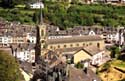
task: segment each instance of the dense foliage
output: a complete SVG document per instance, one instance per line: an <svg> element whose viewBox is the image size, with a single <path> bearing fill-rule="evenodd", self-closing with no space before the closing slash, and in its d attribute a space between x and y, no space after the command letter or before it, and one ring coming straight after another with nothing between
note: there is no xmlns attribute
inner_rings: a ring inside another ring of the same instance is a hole
<svg viewBox="0 0 125 81"><path fill-rule="evenodd" d="M73 4L61 2L60 3L54 2L46 2L44 1L45 8L43 10L44 22L51 24L56 25L63 29L64 29L75 26L82 25L87 26L96 25L107 26L116 27L121 26L125 26L125 6L115 6L107 4ZM25 8L20 8L4 9L0 8L0 17L2 17L6 19L6 20L13 21L20 21L22 23L36 23L38 19L38 10L26 9L27 7ZM25 4L28 3L28 0L21 0L23 1L19 3L21 4ZM0 0L1 3L2 0ZM30 1L32 2L34 0ZM12 0L14 1L16 0ZM75 1L73 2L75 3Z"/></svg>
<svg viewBox="0 0 125 81"><path fill-rule="evenodd" d="M34 0L0 0L0 6L6 8L12 8L19 4L25 4L36 1Z"/></svg>
<svg viewBox="0 0 125 81"><path fill-rule="evenodd" d="M34 11L30 10L23 10L25 9L19 10L18 8L8 9L2 9L1 7L0 12L0 17L2 17L7 20L10 21L20 21L22 23L33 23L33 20L32 19Z"/></svg>
<svg viewBox="0 0 125 81"><path fill-rule="evenodd" d="M21 76L19 69L19 65L18 64L13 57L9 55L9 54L3 51L0 51L0 81L22 81L20 80Z"/></svg>
<svg viewBox="0 0 125 81"><path fill-rule="evenodd" d="M75 64L75 67L81 69L84 67L83 63L77 62L79 63Z"/></svg>
<svg viewBox="0 0 125 81"><path fill-rule="evenodd" d="M44 13L44 17L46 21L47 20L52 23L52 24L57 25L61 27L65 27L65 28L74 26L79 25L88 25L86 26L96 25L109 26L114 27L121 26L125 26L125 6L117 6L102 4L104 5L100 4L89 4L91 5L86 4L82 5L84 4L71 4L69 5L65 3L66 4L62 3L63 4L59 3L52 4L50 3L46 3L46 5L44 9L43 8Z"/></svg>
<svg viewBox="0 0 125 81"><path fill-rule="evenodd" d="M120 50L118 46L113 46L111 49L111 58L116 58L117 60L120 56Z"/></svg>

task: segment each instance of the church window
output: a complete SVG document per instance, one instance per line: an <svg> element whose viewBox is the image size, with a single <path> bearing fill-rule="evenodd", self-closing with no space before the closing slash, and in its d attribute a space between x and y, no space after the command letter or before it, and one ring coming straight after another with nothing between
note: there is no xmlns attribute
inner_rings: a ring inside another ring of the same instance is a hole
<svg viewBox="0 0 125 81"><path fill-rule="evenodd" d="M44 32L45 31L41 30L41 36L44 36Z"/></svg>
<svg viewBox="0 0 125 81"><path fill-rule="evenodd" d="M50 46L50 49L54 48L52 47L54 46Z"/></svg>
<svg viewBox="0 0 125 81"><path fill-rule="evenodd" d="M92 43L89 43L89 45L92 45Z"/></svg>
<svg viewBox="0 0 125 81"><path fill-rule="evenodd" d="M73 47L72 43L71 45L70 43L70 47Z"/></svg>
<svg viewBox="0 0 125 81"><path fill-rule="evenodd" d="M97 43L97 47L100 48L100 43Z"/></svg>
<svg viewBox="0 0 125 81"><path fill-rule="evenodd" d="M83 43L83 46L85 46L85 43Z"/></svg>
<svg viewBox="0 0 125 81"><path fill-rule="evenodd" d="M66 48L66 45L63 46Z"/></svg>
<svg viewBox="0 0 125 81"><path fill-rule="evenodd" d="M58 45L58 48L60 48L60 45Z"/></svg>
<svg viewBox="0 0 125 81"><path fill-rule="evenodd" d="M76 44L76 46L79 46L79 44Z"/></svg>

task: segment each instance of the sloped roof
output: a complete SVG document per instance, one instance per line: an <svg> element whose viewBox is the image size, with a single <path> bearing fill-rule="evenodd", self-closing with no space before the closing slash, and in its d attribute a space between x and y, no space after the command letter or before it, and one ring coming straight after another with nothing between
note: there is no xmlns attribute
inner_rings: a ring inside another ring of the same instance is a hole
<svg viewBox="0 0 125 81"><path fill-rule="evenodd" d="M100 52L104 51L105 50L101 50L96 46L89 46L85 48L83 48L84 51L88 53L92 56Z"/></svg>
<svg viewBox="0 0 125 81"><path fill-rule="evenodd" d="M80 42L91 41L95 41L104 40L99 36L74 36L67 38L53 39L49 39L47 40L47 44L56 44L63 43L67 43Z"/></svg>
<svg viewBox="0 0 125 81"><path fill-rule="evenodd" d="M87 72L86 74L83 70L72 67L69 68L70 72L69 70L70 74L69 77L69 81L91 81L96 80L97 81L101 81L101 80L92 70L88 68L87 71Z"/></svg>
<svg viewBox="0 0 125 81"><path fill-rule="evenodd" d="M69 48L57 49L54 51L65 52L74 52L78 51L84 47L71 47L73 48Z"/></svg>

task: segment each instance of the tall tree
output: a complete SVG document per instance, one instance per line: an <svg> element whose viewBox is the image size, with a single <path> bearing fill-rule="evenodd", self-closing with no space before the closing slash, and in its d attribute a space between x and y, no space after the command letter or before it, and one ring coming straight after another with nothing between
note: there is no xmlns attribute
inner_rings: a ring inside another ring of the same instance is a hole
<svg viewBox="0 0 125 81"><path fill-rule="evenodd" d="M20 81L21 80L20 77L21 79L21 74L19 70L19 66L15 59L16 58L14 58L10 55L7 53L3 51L0 51L0 81Z"/></svg>
<svg viewBox="0 0 125 81"><path fill-rule="evenodd" d="M7 8L11 8L18 4L19 2L20 4L20 0L1 0L1 6Z"/></svg>

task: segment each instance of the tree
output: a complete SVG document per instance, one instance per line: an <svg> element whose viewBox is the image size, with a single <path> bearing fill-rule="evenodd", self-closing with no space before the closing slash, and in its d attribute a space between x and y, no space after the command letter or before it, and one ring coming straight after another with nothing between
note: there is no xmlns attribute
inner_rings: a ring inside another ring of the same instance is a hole
<svg viewBox="0 0 125 81"><path fill-rule="evenodd" d="M111 49L111 57L113 58L117 58L118 59L120 55L120 51L119 47L113 46Z"/></svg>
<svg viewBox="0 0 125 81"><path fill-rule="evenodd" d="M75 66L77 68L82 69L84 66L82 63L78 62Z"/></svg>
<svg viewBox="0 0 125 81"><path fill-rule="evenodd" d="M7 8L11 8L16 6L14 5L16 5L21 2L19 1L21 0L1 0L1 6Z"/></svg>
<svg viewBox="0 0 125 81"><path fill-rule="evenodd" d="M0 81L20 81L21 79L21 74L19 70L19 66L15 59L16 58L14 58L10 55L7 53L3 51L0 51Z"/></svg>
<svg viewBox="0 0 125 81"><path fill-rule="evenodd" d="M124 79L118 81L125 81L125 77Z"/></svg>
<svg viewBox="0 0 125 81"><path fill-rule="evenodd" d="M40 19L40 13L41 12L37 11L33 14L33 16L32 20L37 24L39 23Z"/></svg>

